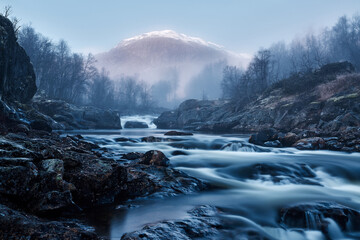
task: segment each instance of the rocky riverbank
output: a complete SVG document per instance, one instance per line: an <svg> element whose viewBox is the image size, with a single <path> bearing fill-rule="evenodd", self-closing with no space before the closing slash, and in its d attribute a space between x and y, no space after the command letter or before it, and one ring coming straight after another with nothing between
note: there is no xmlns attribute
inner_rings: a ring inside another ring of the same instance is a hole
<svg viewBox="0 0 360 240"><path fill-rule="evenodd" d="M293 146L302 149L325 149L347 151L360 151L360 75L354 72L351 64L345 62L327 65L312 73L297 78L298 82L311 80L315 82L311 88L297 87L288 79L273 86L255 100L245 104L241 104L231 101L212 101L188 100L184 102L175 110L162 113L160 117L154 121L158 128L177 129L183 129L197 131L232 133L259 133L252 136L250 141L256 144L272 146L272 147Z"/></svg>
<svg viewBox="0 0 360 240"><path fill-rule="evenodd" d="M105 205L118 203L135 197L162 197L194 192L204 189L205 185L200 181L190 177L183 173L170 168L166 156L159 151L151 151L130 160L123 159L118 161L102 156L101 152L107 151L92 143L82 140L82 136L71 136L61 137L54 133L49 133L42 131L31 131L27 133L10 133L0 137L0 170L1 174L0 185L0 200L6 215L1 217L2 224L10 227L1 229L0 236L10 236L14 239L21 239L26 231L26 237L49 236L56 233L50 231L51 227L58 228L59 234L68 234L70 239L84 239L78 236L93 236L88 239L96 239L96 234L91 232L91 228L77 222L76 218L80 216L84 209ZM13 224L14 218L22 219L21 224ZM57 219L56 221L47 222L49 217ZM70 224L71 228L66 228L68 222L75 222ZM58 220L60 216L66 219Z"/></svg>
<svg viewBox="0 0 360 240"><path fill-rule="evenodd" d="M60 100L51 100L38 98L34 98L32 102L33 107L39 112L44 115L51 124L51 128L58 130L86 129L122 129L119 113L110 110L106 110L98 108L91 106L77 106L65 102Z"/></svg>

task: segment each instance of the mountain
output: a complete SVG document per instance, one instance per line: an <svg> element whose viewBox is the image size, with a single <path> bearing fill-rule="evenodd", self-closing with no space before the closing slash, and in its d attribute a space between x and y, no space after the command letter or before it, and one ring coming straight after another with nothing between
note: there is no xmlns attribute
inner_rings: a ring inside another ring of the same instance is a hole
<svg viewBox="0 0 360 240"><path fill-rule="evenodd" d="M204 92L211 98L216 98L220 95L219 87L221 76L222 68L227 64L242 66L246 66L249 60L249 56L242 54L237 54L227 51L222 47L213 43L207 42L199 38L192 37L169 30L151 32L123 40L115 47L107 52L101 53L96 55L97 63L97 68L104 68L108 70L112 79L118 79L124 76L136 76L153 87L154 95L164 94L165 89L166 95L162 101L180 100L191 97L200 97Z"/></svg>

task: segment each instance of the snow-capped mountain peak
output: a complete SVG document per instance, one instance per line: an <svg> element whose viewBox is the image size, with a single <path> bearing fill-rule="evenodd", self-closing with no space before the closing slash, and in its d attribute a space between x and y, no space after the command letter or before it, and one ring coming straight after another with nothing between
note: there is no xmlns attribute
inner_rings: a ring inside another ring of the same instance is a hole
<svg viewBox="0 0 360 240"><path fill-rule="evenodd" d="M210 42L205 41L201 38L188 36L184 34L178 33L172 30L162 30L160 31L154 31L142 34L131 38L125 39L119 43L117 47L123 47L140 40L154 38L168 38L185 42L190 43L195 43L214 48L222 49L225 48L221 46Z"/></svg>

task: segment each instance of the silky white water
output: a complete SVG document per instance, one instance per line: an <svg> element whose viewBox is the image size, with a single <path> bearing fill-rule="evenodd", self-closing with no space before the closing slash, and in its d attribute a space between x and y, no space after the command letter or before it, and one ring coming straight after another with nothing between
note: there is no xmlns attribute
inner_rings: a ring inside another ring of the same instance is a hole
<svg viewBox="0 0 360 240"><path fill-rule="evenodd" d="M145 152L151 150L161 150L170 160L171 166L185 172L190 175L208 182L213 186L210 190L190 195L161 199L153 199L129 201L130 208L124 208L120 206L116 213L112 214L106 229L112 239L119 239L123 233L141 229L143 225L169 219L179 219L187 217L187 211L197 205L208 204L219 207L223 212L222 216L228 224L229 229L238 230L245 227L261 233L271 239L360 239L360 233L356 230L359 226L353 226L343 232L332 218L328 220L328 233L326 237L323 232L314 225L314 215L307 215L308 227L301 229L285 227L279 222L279 210L284 207L305 203L326 202L339 204L360 211L360 154L325 151L300 151L293 148L278 149L255 146L248 143L246 135L228 135L194 134L194 136L164 136L165 130L149 129L125 129L116 131L94 131L72 132L82 134L87 140L92 141L117 153L118 159L123 153L132 152ZM152 136L163 138L170 138L174 140L153 143L141 142L141 137ZM134 141L120 142L114 141L119 137L125 137ZM172 156L175 150L182 151L183 155Z"/></svg>

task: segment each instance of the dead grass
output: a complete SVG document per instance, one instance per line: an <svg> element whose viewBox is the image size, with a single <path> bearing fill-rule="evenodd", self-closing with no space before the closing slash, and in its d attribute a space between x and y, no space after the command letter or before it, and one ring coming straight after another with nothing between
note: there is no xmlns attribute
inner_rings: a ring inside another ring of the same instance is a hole
<svg viewBox="0 0 360 240"><path fill-rule="evenodd" d="M336 94L344 90L349 88L354 87L358 88L360 84L360 74L345 74L347 75L342 75L338 76L335 80L319 85L316 89L319 93L319 101L323 101L327 100Z"/></svg>

